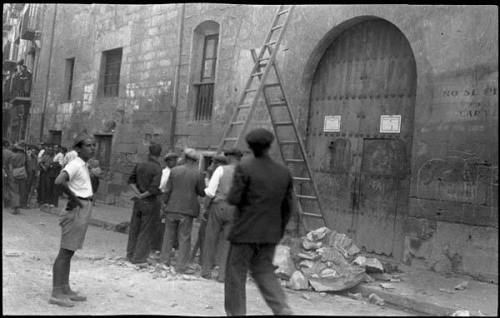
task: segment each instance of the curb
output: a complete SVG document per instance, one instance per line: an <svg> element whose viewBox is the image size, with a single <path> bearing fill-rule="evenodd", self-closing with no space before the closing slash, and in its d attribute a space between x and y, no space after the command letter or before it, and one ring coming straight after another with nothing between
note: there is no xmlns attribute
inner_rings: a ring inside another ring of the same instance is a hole
<svg viewBox="0 0 500 318"><path fill-rule="evenodd" d="M117 225L119 224L115 224L110 222L104 221L94 218L90 217L89 224L94 226L103 228L106 230L114 231L115 232L124 234L128 234L128 228L125 232L117 230ZM54 215L59 216L59 212L58 208L39 208L40 211L50 214Z"/></svg>
<svg viewBox="0 0 500 318"><path fill-rule="evenodd" d="M449 316L458 309L446 307L435 304L428 302L422 301L403 295L394 293L387 291L381 290L375 287L363 285L359 285L352 289L361 293L364 297L368 297L369 295L373 293L382 298L386 303L418 312L434 316Z"/></svg>

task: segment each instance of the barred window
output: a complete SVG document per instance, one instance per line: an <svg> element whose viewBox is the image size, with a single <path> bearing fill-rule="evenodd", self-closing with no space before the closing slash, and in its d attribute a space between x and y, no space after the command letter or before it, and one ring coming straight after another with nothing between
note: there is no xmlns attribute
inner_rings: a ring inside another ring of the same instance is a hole
<svg viewBox="0 0 500 318"><path fill-rule="evenodd" d="M204 43L201 67L200 83L195 83L196 91L196 97L195 120L211 120L212 115L214 92L215 73L217 57L218 34L213 34L205 36Z"/></svg>
<svg viewBox="0 0 500 318"><path fill-rule="evenodd" d="M70 59L66 59L65 80L66 88L65 90L66 100L71 100L72 96L73 76L74 72L75 58L68 58Z"/></svg>
<svg viewBox="0 0 500 318"><path fill-rule="evenodd" d="M122 56L122 48L117 48L119 49L115 49L103 52L101 72L101 80L102 84L101 95L104 97L114 97L118 96L119 90L119 86L120 72Z"/></svg>

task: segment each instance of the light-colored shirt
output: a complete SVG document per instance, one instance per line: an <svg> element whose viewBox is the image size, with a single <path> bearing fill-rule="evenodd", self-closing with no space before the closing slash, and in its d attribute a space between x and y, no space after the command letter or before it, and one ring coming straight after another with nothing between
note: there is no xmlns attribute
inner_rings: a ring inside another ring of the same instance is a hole
<svg viewBox="0 0 500 318"><path fill-rule="evenodd" d="M38 156L37 160L38 158L38 163L40 163L42 159L43 154L45 153L45 149L42 149L38 154Z"/></svg>
<svg viewBox="0 0 500 318"><path fill-rule="evenodd" d="M78 157L69 162L62 170L67 172L69 177L68 187L75 195L79 197L86 198L91 197L93 194L89 171L87 165L81 158L77 156Z"/></svg>
<svg viewBox="0 0 500 318"><path fill-rule="evenodd" d="M60 152L56 154L53 159L53 162L57 162L62 166L64 162L64 154L61 152Z"/></svg>
<svg viewBox="0 0 500 318"><path fill-rule="evenodd" d="M204 189L206 195L211 198L215 197L216 192L221 178L223 174L223 170L222 166L218 166L212 175L209 181L207 188Z"/></svg>
<svg viewBox="0 0 500 318"><path fill-rule="evenodd" d="M163 192L165 192L168 179L170 175L170 169L169 167L165 167L162 171L162 175L161 177L159 189Z"/></svg>
<svg viewBox="0 0 500 318"><path fill-rule="evenodd" d="M64 158L62 166L68 165L67 164L78 156L77 152L74 150L70 150L72 151L67 152Z"/></svg>

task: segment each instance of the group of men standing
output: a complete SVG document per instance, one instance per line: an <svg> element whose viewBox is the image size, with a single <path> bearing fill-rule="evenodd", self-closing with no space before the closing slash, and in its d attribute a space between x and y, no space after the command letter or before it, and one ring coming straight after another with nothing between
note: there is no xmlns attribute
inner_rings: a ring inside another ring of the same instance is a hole
<svg viewBox="0 0 500 318"><path fill-rule="evenodd" d="M127 259L134 264L147 264L151 249L156 249L160 246L159 239L163 236L159 261L168 266L172 265L172 250L177 245L175 269L179 273L189 273L189 264L191 257L191 235L194 217L202 220L200 248L202 277L209 278L213 267L219 233L224 232L223 241L220 245L221 264L217 280L225 283L225 310L228 315L246 315L246 298L245 289L247 273L251 275L274 314L291 314L290 307L286 304L284 291L274 273L273 258L276 245L282 238L292 210L292 176L287 168L271 159L268 152L275 136L265 129L256 129L247 134L245 139L253 154L242 158L241 150L231 149L224 151L224 156L216 156L213 161L220 164L213 172L207 184L202 172L198 168L199 155L194 149L186 148L179 161L173 152L165 156L167 167L162 171L160 160L162 148L157 144L150 144L148 160L135 165L128 182L134 194L134 202L127 246ZM69 286L69 264L74 251L82 247L91 211L92 190L87 163L93 153L95 145L89 136L80 136L74 143L80 159L72 161L72 165L65 167L55 181L69 197L68 205L61 215L62 238L60 251L55 263L53 291L50 302L63 306L72 306L72 301L86 300L86 297L71 290ZM162 215L164 219L164 230L160 227Z"/></svg>

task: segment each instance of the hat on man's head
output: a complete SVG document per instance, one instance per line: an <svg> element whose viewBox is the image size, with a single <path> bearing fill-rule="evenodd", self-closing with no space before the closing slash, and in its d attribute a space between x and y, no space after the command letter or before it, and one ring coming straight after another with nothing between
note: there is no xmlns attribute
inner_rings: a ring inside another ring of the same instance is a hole
<svg viewBox="0 0 500 318"><path fill-rule="evenodd" d="M212 162L221 164L225 164L224 165L228 163L228 158L227 158L223 155L222 155L218 154L220 155L216 155L212 158Z"/></svg>
<svg viewBox="0 0 500 318"><path fill-rule="evenodd" d="M93 139L87 133L83 132L82 132L75 137L73 141L73 147L75 147L80 143L87 139Z"/></svg>
<svg viewBox="0 0 500 318"><path fill-rule="evenodd" d="M238 158L241 158L243 154L239 149L235 148L231 148L231 149L224 151L224 155L227 156L234 156Z"/></svg>
<svg viewBox="0 0 500 318"><path fill-rule="evenodd" d="M269 130L262 128L258 128L251 131L246 135L245 139L247 143L251 144L255 144L259 145L266 146L270 145L273 141L274 140L274 136Z"/></svg>
<svg viewBox="0 0 500 318"><path fill-rule="evenodd" d="M197 160L199 159L199 155L195 149L191 148L186 148L185 147L184 152L185 157L193 160Z"/></svg>
<svg viewBox="0 0 500 318"><path fill-rule="evenodd" d="M164 160L175 159L176 159L180 156L176 153L172 152L168 152L164 157Z"/></svg>

